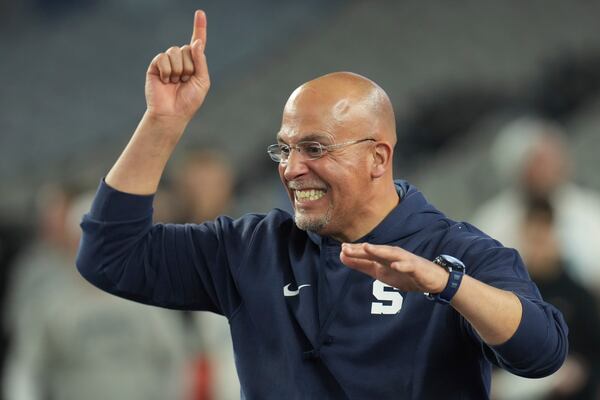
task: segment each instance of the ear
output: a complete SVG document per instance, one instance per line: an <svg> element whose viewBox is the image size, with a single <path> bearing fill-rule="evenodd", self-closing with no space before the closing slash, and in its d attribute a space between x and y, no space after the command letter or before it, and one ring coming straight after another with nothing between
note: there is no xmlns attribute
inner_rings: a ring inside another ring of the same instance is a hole
<svg viewBox="0 0 600 400"><path fill-rule="evenodd" d="M393 147L389 143L385 142L377 142L374 147L372 153L373 159L371 171L371 176L374 178L379 178L385 175L385 174L391 167L391 163L393 151Z"/></svg>

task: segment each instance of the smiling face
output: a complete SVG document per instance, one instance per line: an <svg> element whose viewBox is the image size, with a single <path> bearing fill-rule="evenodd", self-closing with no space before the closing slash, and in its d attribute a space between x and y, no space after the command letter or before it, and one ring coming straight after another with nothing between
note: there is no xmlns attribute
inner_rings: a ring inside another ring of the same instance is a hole
<svg viewBox="0 0 600 400"><path fill-rule="evenodd" d="M282 181L286 187L295 211L295 222L300 229L312 231L327 235L334 235L349 228L355 216L353 212L360 215L361 211L360 199L361 187L364 193L370 180L368 164L369 146L373 142L364 142L326 153L323 157L315 160L308 160L305 156L293 150L287 163L280 164L279 171ZM280 142L292 145L307 140L319 142L324 145L347 142L339 139L344 135L332 135L323 131L315 133L311 130L288 135L280 134Z"/></svg>
<svg viewBox="0 0 600 400"><path fill-rule="evenodd" d="M288 161L279 165L280 177L288 193L294 209L296 225L301 229L311 231L341 239L347 240L363 233L365 223L369 223L379 211L374 211L374 204L381 192L374 180L380 177L377 159L376 144L372 141L365 141L328 151L319 159L311 160L295 149L291 151ZM285 107L277 142L293 146L304 141L315 141L325 146L369 138L382 140L381 127L372 112L373 94L373 84L364 78L349 74L334 74L307 83L293 92Z"/></svg>

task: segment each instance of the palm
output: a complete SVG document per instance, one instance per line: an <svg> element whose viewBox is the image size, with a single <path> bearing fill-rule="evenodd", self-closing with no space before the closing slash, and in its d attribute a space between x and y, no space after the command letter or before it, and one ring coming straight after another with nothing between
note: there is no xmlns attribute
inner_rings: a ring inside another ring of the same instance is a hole
<svg viewBox="0 0 600 400"><path fill-rule="evenodd" d="M206 95L208 89L208 85L195 76L186 82L172 83L163 83L158 74L148 73L146 80L146 88L145 88L147 107L153 114L163 116L184 117L193 115L202 103Z"/></svg>

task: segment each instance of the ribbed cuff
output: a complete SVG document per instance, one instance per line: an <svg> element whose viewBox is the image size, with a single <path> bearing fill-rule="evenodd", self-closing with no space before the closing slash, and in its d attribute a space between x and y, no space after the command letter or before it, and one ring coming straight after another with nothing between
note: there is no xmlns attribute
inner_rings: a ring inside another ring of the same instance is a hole
<svg viewBox="0 0 600 400"><path fill-rule="evenodd" d="M152 215L153 209L152 207L154 195L137 195L121 192L109 186L102 178L91 207L90 216L94 219L107 222L114 221L118 221L135 220Z"/></svg>
<svg viewBox="0 0 600 400"><path fill-rule="evenodd" d="M534 359L539 356L538 351L544 348L543 344L548 338L549 320L544 310L533 302L517 295L522 305L522 317L519 325L514 335L506 342L497 346L491 346L494 350L503 359L516 366Z"/></svg>

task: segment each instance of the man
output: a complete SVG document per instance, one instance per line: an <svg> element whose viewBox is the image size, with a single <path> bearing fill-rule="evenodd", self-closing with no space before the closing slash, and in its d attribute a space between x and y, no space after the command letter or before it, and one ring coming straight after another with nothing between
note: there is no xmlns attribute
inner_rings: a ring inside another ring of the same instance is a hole
<svg viewBox="0 0 600 400"><path fill-rule="evenodd" d="M211 223L196 225L151 225L151 205L163 168L186 126L207 95L209 78L204 51L206 40L206 16L197 11L191 45L160 53L148 67L146 86L147 110L125 151L103 181L92 207L82 224L84 232L78 262L79 271L92 283L111 293L141 302L167 307L211 311L225 315L230 323L243 397L251 399L374 399L488 398L491 362L522 376L541 377L558 369L566 356L568 331L559 312L542 300L515 250L506 249L470 225L451 221L429 204L414 187L403 181L392 181L392 155L396 138L392 107L385 92L370 80L351 73L335 73L310 81L294 91L285 106L277 144L269 147L270 156L279 163L279 173L293 204L295 217L277 209L265 215L250 214L236 221L222 216Z"/></svg>

